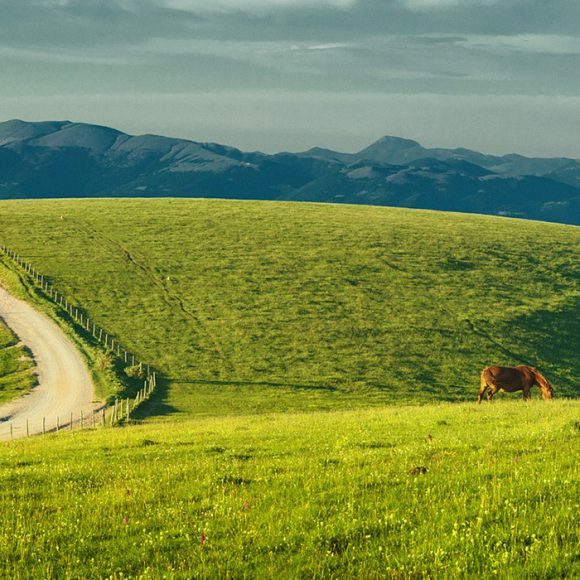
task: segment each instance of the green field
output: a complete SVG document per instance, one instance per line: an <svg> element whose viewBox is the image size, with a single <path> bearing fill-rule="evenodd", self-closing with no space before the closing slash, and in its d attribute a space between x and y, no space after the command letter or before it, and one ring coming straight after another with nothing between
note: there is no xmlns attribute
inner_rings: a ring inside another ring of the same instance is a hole
<svg viewBox="0 0 580 580"><path fill-rule="evenodd" d="M4 202L0 204L1 242L19 252L94 320L159 371L163 379L155 402L147 411L160 418L342 408L399 403L474 400L481 368L487 364L531 364L540 368L553 383L558 396L578 396L580 287L580 230L574 227L479 216L382 208L307 204L165 199L161 200L65 200Z"/></svg>
<svg viewBox="0 0 580 580"><path fill-rule="evenodd" d="M34 363L30 354L26 348L21 344L4 322L0 318L0 403L4 402L25 393L33 387L36 382L36 377L34 373Z"/></svg>
<svg viewBox="0 0 580 580"><path fill-rule="evenodd" d="M448 404L318 413L209 418L49 436L0 445L0 576L7 578L321 578L571 578L580 576L578 523L580 411L579 401L501 401L490 405Z"/></svg>
<svg viewBox="0 0 580 580"><path fill-rule="evenodd" d="M477 216L364 207L199 200L54 200L0 203L0 241L20 253L76 305L162 374L158 390L129 426L49 435L0 445L0 577L15 578L564 578L580 577L578 524L580 409L579 392L580 228ZM498 396L493 404L475 405L481 367L492 363L537 365L554 384L556 400L523 402L520 394ZM127 379L114 378L109 358L84 336L76 340L94 370L101 396L132 388ZM14 291L56 317L69 333L62 311L50 306L5 256L0 258L0 278Z"/></svg>

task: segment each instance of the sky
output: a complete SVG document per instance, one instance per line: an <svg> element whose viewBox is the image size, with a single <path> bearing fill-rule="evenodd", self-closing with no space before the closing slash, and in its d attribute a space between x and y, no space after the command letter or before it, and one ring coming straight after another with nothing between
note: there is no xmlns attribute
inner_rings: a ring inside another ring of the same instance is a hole
<svg viewBox="0 0 580 580"><path fill-rule="evenodd" d="M108 125L132 134L154 133L266 152L303 151L315 145L354 153L386 134L415 139L425 146L467 147L488 153L580 157L580 0L0 0L0 120L68 120Z"/></svg>

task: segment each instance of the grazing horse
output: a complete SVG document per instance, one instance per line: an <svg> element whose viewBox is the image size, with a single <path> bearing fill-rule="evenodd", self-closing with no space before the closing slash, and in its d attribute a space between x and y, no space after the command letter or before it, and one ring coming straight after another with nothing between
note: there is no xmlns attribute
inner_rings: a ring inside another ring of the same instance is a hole
<svg viewBox="0 0 580 580"><path fill-rule="evenodd" d="M522 390L524 399L527 400L531 399L530 390L535 384L539 386L544 400L549 400L553 398L553 389L547 379L536 369L532 367L521 365L514 367L508 367L490 366L485 368L481 374L480 388L478 398L478 403L480 403L484 394L489 387L487 398L490 402L494 395L500 390L511 392Z"/></svg>

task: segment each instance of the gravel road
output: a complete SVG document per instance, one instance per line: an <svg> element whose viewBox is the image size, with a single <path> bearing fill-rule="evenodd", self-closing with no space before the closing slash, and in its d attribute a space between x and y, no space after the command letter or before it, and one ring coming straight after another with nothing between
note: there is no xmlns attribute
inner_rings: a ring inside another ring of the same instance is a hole
<svg viewBox="0 0 580 580"><path fill-rule="evenodd" d="M0 406L0 440L14 439L27 436L27 421L29 435L41 433L43 429L43 420L46 431L54 430L58 422L61 428L70 425L72 412L74 423L78 423L82 412L87 421L99 404L95 402L94 386L88 369L81 355L74 344L52 320L25 302L14 297L0 286L0 316L19 338L31 351L37 366L38 384L30 393L14 401Z"/></svg>

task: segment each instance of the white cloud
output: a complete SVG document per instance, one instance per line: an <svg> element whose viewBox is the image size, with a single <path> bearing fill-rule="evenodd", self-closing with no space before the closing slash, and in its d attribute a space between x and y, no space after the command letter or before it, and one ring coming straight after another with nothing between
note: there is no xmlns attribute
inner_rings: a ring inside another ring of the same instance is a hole
<svg viewBox="0 0 580 580"><path fill-rule="evenodd" d="M458 7L467 8L475 6L490 5L496 4L500 2L500 0L398 0L403 6L412 10L429 10L446 9Z"/></svg>
<svg viewBox="0 0 580 580"><path fill-rule="evenodd" d="M70 0L36 0L36 4L41 6L54 7L61 7L66 6L70 4Z"/></svg>
<svg viewBox="0 0 580 580"><path fill-rule="evenodd" d="M580 54L580 37L563 35L533 34L522 34L520 35L493 35L485 36L481 35L471 36L455 43L470 48L483 49L488 51L499 52L504 52L509 51L527 53L559 55L576 55Z"/></svg>
<svg viewBox="0 0 580 580"><path fill-rule="evenodd" d="M308 7L315 8L322 5L343 9L348 8L354 5L356 0L208 0L159 0L160 4L167 7L181 10L197 12L264 12L279 8L291 7Z"/></svg>
<svg viewBox="0 0 580 580"><path fill-rule="evenodd" d="M352 45L347 44L343 43L327 43L325 44L321 44L309 45L304 48L307 50L316 50L314 51L323 50L323 51L330 50L337 50L351 47Z"/></svg>
<svg viewBox="0 0 580 580"><path fill-rule="evenodd" d="M115 66L123 66L137 63L138 61L125 55L121 56L114 51L101 51L100 53L75 50L74 52L66 51L29 49L6 46L0 46L0 58L8 60L27 61L49 63L74 64L100 65Z"/></svg>
<svg viewBox="0 0 580 580"><path fill-rule="evenodd" d="M179 39L153 38L147 42L132 49L135 54L156 54L172 56L185 55L208 55L240 60L252 60L270 55L274 56L287 53L304 52L327 52L350 48L355 45L344 43L298 43L286 41L269 41L257 40L253 41L237 40Z"/></svg>

